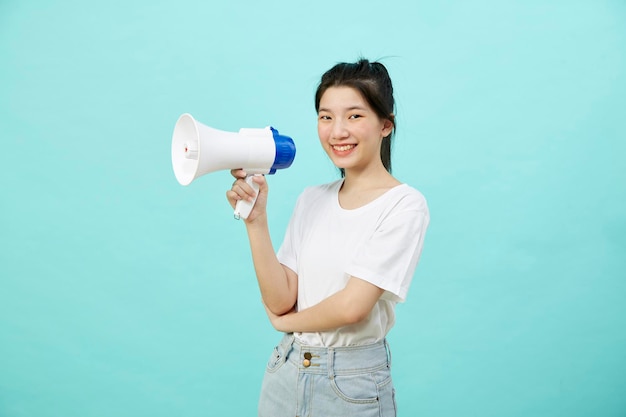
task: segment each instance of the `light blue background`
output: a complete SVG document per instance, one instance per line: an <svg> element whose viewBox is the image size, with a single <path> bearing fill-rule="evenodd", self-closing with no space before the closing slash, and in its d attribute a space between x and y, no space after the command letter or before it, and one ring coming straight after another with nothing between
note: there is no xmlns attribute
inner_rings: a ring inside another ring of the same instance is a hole
<svg viewBox="0 0 626 417"><path fill-rule="evenodd" d="M390 334L400 416L571 417L626 416L626 170L623 162L626 151L626 4L623 0L501 1L357 1L276 2L108 1L0 1L0 168L0 417L37 416L253 416L265 362L279 337L267 322L259 299L243 224L234 220L224 195L232 180L225 171L209 175L184 188L175 181L170 162L171 132L180 113L189 112L204 123L223 130L272 125L296 140L298 151L293 167L271 178L271 232L277 247L296 198L304 186L330 181L338 176L318 145L312 95L321 73L337 62L365 57L382 60L390 70L397 92L398 132L393 162L396 176L424 192L433 214L423 254L406 304L398 306L398 323Z"/></svg>

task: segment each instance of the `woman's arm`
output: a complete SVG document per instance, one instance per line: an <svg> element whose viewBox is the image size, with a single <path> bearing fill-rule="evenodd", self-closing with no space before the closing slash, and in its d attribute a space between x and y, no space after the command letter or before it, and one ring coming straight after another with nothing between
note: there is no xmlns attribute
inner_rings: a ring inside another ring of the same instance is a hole
<svg viewBox="0 0 626 417"><path fill-rule="evenodd" d="M271 241L267 219L266 209L268 186L263 176L256 176L252 179L259 185L258 196L254 207L245 221L256 274L263 301L268 309L274 314L280 315L289 311L294 307L297 297L297 274L280 263L277 258ZM237 179L227 194L230 204L234 207L237 201L254 197L254 190L245 181L246 173L242 170L232 170L231 174Z"/></svg>
<svg viewBox="0 0 626 417"><path fill-rule="evenodd" d="M315 332L332 330L344 326L358 323L367 317L382 294L384 290L368 282L351 276L345 288L311 307L298 312L292 312L282 315L276 315L266 306L272 325L278 330L284 332Z"/></svg>
<svg viewBox="0 0 626 417"><path fill-rule="evenodd" d="M273 313L279 315L283 314L289 311L294 307L297 297L297 273L279 263L271 241L266 219L262 221L257 221L253 224L246 223L254 267L256 272L257 278L263 301L267 308Z"/></svg>

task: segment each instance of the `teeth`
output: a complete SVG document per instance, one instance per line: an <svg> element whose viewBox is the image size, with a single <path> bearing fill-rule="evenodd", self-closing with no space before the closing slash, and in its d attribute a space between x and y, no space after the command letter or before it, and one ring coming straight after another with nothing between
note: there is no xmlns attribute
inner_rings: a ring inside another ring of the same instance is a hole
<svg viewBox="0 0 626 417"><path fill-rule="evenodd" d="M340 152L349 150L355 147L355 145L344 145L338 146L340 145L334 145L333 148L338 151L340 151Z"/></svg>

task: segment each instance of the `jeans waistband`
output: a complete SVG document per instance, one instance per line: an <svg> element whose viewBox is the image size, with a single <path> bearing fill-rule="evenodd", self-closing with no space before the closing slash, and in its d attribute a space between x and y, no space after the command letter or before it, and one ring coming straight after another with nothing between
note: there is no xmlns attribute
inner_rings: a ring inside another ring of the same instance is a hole
<svg viewBox="0 0 626 417"><path fill-rule="evenodd" d="M391 354L386 339L372 344L357 346L327 347L303 345L290 333L284 336L279 345L285 358L299 368L300 372L316 373L334 375L343 375L356 374L391 367Z"/></svg>

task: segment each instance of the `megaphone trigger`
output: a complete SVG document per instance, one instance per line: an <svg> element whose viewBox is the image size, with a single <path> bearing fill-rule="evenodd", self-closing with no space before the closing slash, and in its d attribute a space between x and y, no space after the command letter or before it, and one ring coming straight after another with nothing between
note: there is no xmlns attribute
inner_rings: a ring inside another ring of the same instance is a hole
<svg viewBox="0 0 626 417"><path fill-rule="evenodd" d="M252 179L256 175L262 175L260 174L256 174L254 175L248 175L245 180L248 185L252 187L255 192L255 195L252 200L239 200L236 204L234 212L234 218L237 220L243 219L247 219L255 204L257 199L259 190L259 185Z"/></svg>

